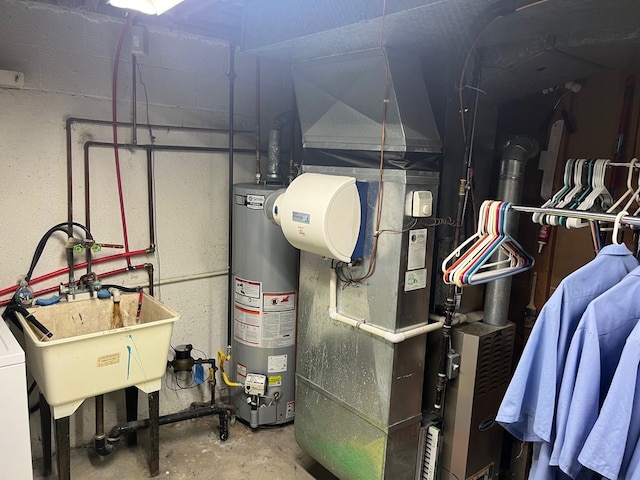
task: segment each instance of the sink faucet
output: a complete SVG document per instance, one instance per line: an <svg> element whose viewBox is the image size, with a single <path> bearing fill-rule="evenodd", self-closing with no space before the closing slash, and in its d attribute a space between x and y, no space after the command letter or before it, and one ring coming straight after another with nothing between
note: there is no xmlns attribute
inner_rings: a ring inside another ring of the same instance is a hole
<svg viewBox="0 0 640 480"><path fill-rule="evenodd" d="M81 240L70 236L65 247L67 250L67 258L69 269L69 279L68 286L60 285L60 294L67 294L67 300L75 300L77 294L84 293L89 293L89 297L94 297L95 292L102 288L102 284L97 275L91 271L91 264L92 252L99 252L103 247L112 248L124 248L124 245L114 244L105 244L97 243L92 239ZM87 256L87 273L81 276L77 283L74 277L74 254L80 254L86 252Z"/></svg>

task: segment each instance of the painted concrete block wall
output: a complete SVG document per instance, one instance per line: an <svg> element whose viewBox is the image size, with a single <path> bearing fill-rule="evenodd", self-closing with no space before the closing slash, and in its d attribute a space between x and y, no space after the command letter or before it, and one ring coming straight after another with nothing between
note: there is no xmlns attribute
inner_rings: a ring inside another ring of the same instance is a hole
<svg viewBox="0 0 640 480"><path fill-rule="evenodd" d="M0 88L0 165L4 187L0 192L0 288L11 287L27 271L38 240L52 225L67 220L67 181L65 123L67 117L111 120L111 82L114 54L124 22L115 19L17 0L0 0L0 69L24 72L24 89ZM227 306L228 158L226 153L155 152L154 159L155 254L134 258L132 264L152 263L155 268L156 296L182 315L174 329L172 345L191 343L209 358L226 345ZM138 58L137 122L147 122L145 83L150 123L226 129L228 114L228 46L222 42L149 27L149 54ZM115 243L124 242L116 184L113 150L94 148L90 149L90 189L91 229L97 241ZM120 159L130 251L149 247L146 152L120 150ZM291 107L292 85L287 66L262 62L262 115L265 148L269 119ZM83 147L86 140L112 142L111 127L76 123L72 130L73 180L73 220L85 224ZM236 128L255 128L255 57L239 52L236 58ZM208 400L208 392L203 386L192 388L189 378L176 379L168 373L161 394L161 415L187 408L192 401ZM227 147L227 133L193 133L157 129L151 132L157 144ZM132 68L129 41L127 37L119 66L117 104L119 121L132 121ZM92 400L87 400L72 418L72 441L75 445L92 441L94 416ZM49 242L35 272L34 277L66 266L63 235L55 235ZM124 420L124 392L106 395L106 429ZM253 181L255 154L236 154L235 181ZM147 284L147 273L143 270L111 278L107 281L131 286ZM32 444L36 457L40 455L38 413L31 418ZM236 147L254 149L255 133L237 134ZM97 274L126 266L124 260L95 267ZM67 280L66 275L33 286L37 291ZM132 130L121 127L118 132L120 142L132 142ZM138 144L151 142L149 131L138 129ZM141 416L146 413L146 395L140 395ZM32 395L31 403L36 404L37 395ZM104 251L96 256L115 253Z"/></svg>

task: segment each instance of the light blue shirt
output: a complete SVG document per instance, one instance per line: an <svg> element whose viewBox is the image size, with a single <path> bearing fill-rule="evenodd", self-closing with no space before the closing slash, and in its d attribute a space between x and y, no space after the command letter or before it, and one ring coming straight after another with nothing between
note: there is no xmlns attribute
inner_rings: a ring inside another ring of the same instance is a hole
<svg viewBox="0 0 640 480"><path fill-rule="evenodd" d="M640 268L636 268L620 282L591 302L587 308L575 332L568 352L558 400L556 419L556 437L550 464L558 464L561 470L575 479L582 467L578 461L578 456L589 434L597 419L600 408L610 385L625 343L640 317L640 304L637 300L640 296Z"/></svg>
<svg viewBox="0 0 640 480"><path fill-rule="evenodd" d="M579 462L585 467L598 473L609 479L625 478L630 460L640 436L640 409L633 406L640 407L640 378L638 371L640 364L640 324L637 324L627 339L616 370L599 415L578 457ZM629 301L633 302L633 297L629 297ZM639 277L636 282L640 283Z"/></svg>
<svg viewBox="0 0 640 480"><path fill-rule="evenodd" d="M625 245L609 245L602 249L595 259L565 278L541 310L495 419L517 439L535 442L551 442L554 436L554 420L558 395L568 349L573 333L589 302L616 284L638 265L638 261ZM554 478L547 465L535 465L536 478Z"/></svg>

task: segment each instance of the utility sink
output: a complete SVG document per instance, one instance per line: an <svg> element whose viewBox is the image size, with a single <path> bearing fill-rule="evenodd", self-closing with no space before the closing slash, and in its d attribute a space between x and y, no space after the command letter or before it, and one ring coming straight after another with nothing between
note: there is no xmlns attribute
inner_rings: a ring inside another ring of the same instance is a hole
<svg viewBox="0 0 640 480"><path fill-rule="evenodd" d="M173 326L179 315L153 297L144 294L140 314L137 319L139 294L123 294L120 303L121 328L112 328L114 317L114 303L112 299L89 299L32 308L28 310L54 335L50 338L44 338L43 334L18 314L19 321L24 328L27 366L52 410L54 419L70 416L86 398L134 385L146 393L159 390L166 369L168 353Z"/></svg>

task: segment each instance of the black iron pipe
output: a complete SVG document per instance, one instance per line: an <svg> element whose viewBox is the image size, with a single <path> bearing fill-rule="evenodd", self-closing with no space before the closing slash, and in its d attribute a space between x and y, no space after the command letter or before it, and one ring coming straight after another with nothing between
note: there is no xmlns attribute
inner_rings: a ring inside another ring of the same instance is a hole
<svg viewBox="0 0 640 480"><path fill-rule="evenodd" d="M135 54L132 54L132 119L132 142L134 145L137 144L137 71L136 73L137 65L137 59Z"/></svg>
<svg viewBox="0 0 640 480"><path fill-rule="evenodd" d="M261 103L261 81L260 58L258 55L256 58L256 131L256 162L255 183L260 185L262 177L260 161L261 155L260 156L261 133L261 115L260 111Z"/></svg>
<svg viewBox="0 0 640 480"><path fill-rule="evenodd" d="M213 405L209 405L200 407L158 417L158 425L164 425L215 414L220 415L220 440L225 442L228 438L228 422L229 410L227 406ZM143 419L114 426L106 436L94 440L95 451L102 456L106 456L113 453L121 437L130 433L149 428L150 424L150 419Z"/></svg>
<svg viewBox="0 0 640 480"><path fill-rule="evenodd" d="M213 153L211 152L227 152L229 148L219 147L203 147L172 145L142 144L138 145L119 143L118 148L133 150L145 150L147 155L147 176L148 198L149 228L150 248L155 248L155 219L153 205L153 150L164 151L201 152ZM114 144L111 142L88 141L84 143L84 176L85 186L84 190L85 198L85 223L90 225L90 150L92 147L101 148L113 148ZM242 149L238 152L245 153L251 153L251 149Z"/></svg>
<svg viewBox="0 0 640 480"><path fill-rule="evenodd" d="M72 140L72 125L77 124L112 126L113 120L101 120L78 117L68 117L65 122L66 136L66 152L67 174L67 218L68 222L72 222L73 218L73 163ZM136 128L153 129L163 129L169 131L197 132L210 133L227 133L229 129L219 128L195 127L189 126L158 124L147 124L138 124ZM133 122L116 122L119 127L133 127ZM246 133L251 132L251 130L235 130L235 133Z"/></svg>
<svg viewBox="0 0 640 480"><path fill-rule="evenodd" d="M229 81L229 107L228 130L228 224L228 270L229 274L227 302L228 309L227 322L227 345L231 346L232 335L233 309L233 277L232 273L233 251L232 237L233 221L232 217L233 209L233 173L234 151L234 88L236 75L235 70L235 55L236 45L232 41L229 46L229 68L227 74Z"/></svg>
<svg viewBox="0 0 640 480"><path fill-rule="evenodd" d="M147 159L147 182L148 198L149 220L149 227L150 245L155 246L155 228L154 199L154 186L153 153L152 149L146 149Z"/></svg>

